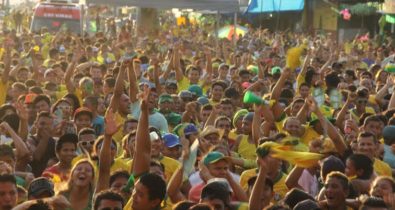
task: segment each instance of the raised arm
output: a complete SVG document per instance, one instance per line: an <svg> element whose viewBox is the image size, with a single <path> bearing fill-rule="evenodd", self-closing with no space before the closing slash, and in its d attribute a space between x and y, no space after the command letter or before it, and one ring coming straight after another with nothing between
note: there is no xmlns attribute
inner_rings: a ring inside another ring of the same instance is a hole
<svg viewBox="0 0 395 210"><path fill-rule="evenodd" d="M314 100L312 100L310 105L309 105L317 116L321 125L324 129L325 133L326 131L328 136L333 143L337 151L340 155L343 155L347 148L347 146L344 141L342 136L336 128L336 127L332 125L332 123L327 120L322 113L319 108L317 104ZM324 133L324 137L325 136L327 135Z"/></svg>
<svg viewBox="0 0 395 210"><path fill-rule="evenodd" d="M5 121L0 124L0 128L7 132L9 134L13 141L16 151L17 159L23 159L30 155L30 153L25 143L18 135L10 126L7 122L6 123Z"/></svg>
<svg viewBox="0 0 395 210"><path fill-rule="evenodd" d="M148 100L150 93L149 87L145 86L144 92L141 97L142 98L141 103L141 110L136 136L136 141L133 164L132 172L135 176L139 176L149 171L149 169L151 158L151 145L149 129L149 125L148 118L149 114L148 105Z"/></svg>
<svg viewBox="0 0 395 210"><path fill-rule="evenodd" d="M304 170L304 168L302 168L295 166L292 170L288 175L285 181L285 183L288 189L297 188L301 188L298 183L299 180Z"/></svg>
<svg viewBox="0 0 395 210"><path fill-rule="evenodd" d="M129 96L131 103L133 103L137 101L138 88L137 83L136 75L134 67L134 62L132 61L130 61L128 71L129 89Z"/></svg>
<svg viewBox="0 0 395 210"><path fill-rule="evenodd" d="M109 188L110 176L111 159L107 157L111 157L111 150L112 136L119 130L120 126L116 124L114 113L110 108L106 113L105 118L105 131L104 138L101 149L100 148L99 165L99 170L95 193L96 194L100 192Z"/></svg>
<svg viewBox="0 0 395 210"><path fill-rule="evenodd" d="M176 79L177 81L181 81L183 79L184 75L180 66L180 62L179 49L179 44L175 44L173 49L174 51L173 57L174 61L173 59L175 73Z"/></svg>
<svg viewBox="0 0 395 210"><path fill-rule="evenodd" d="M337 113L335 125L339 128L343 128L346 116L346 115L349 110L350 105L354 103L357 97L356 93L349 92L347 98L346 102L343 105L343 106L338 114Z"/></svg>
<svg viewBox="0 0 395 210"><path fill-rule="evenodd" d="M262 210L265 206L262 205L262 195L264 191L265 182L267 175L267 166L265 162L266 161L261 158L259 158L259 161L258 159L260 170L259 168L258 176L256 180L252 189L251 195L249 201L249 209L252 210Z"/></svg>
<svg viewBox="0 0 395 210"><path fill-rule="evenodd" d="M1 78L2 79L2 83L6 84L8 82L9 76L11 69L11 55L12 45L7 43L5 43L4 46L5 52L3 60L4 60L4 64L5 66L4 71Z"/></svg>
<svg viewBox="0 0 395 210"><path fill-rule="evenodd" d="M110 106L114 113L118 111L119 101L123 93L124 87L124 79L126 66L125 63L122 63L117 76L115 85L114 89L114 93L111 99Z"/></svg>
<svg viewBox="0 0 395 210"><path fill-rule="evenodd" d="M72 60L72 62L68 65L64 78L66 87L69 93L74 93L76 88L73 83L72 78L74 71L74 70L81 55L81 51L80 50L76 50L74 53Z"/></svg>

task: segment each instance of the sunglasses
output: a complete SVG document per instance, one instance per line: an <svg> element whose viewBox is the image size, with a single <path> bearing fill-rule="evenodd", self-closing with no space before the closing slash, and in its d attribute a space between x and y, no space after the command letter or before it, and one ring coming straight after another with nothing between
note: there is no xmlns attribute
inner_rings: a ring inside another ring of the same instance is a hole
<svg viewBox="0 0 395 210"><path fill-rule="evenodd" d="M89 143L89 145L93 145L94 144L94 140L90 140L92 141L85 141L81 142L82 147L83 146L87 146Z"/></svg>

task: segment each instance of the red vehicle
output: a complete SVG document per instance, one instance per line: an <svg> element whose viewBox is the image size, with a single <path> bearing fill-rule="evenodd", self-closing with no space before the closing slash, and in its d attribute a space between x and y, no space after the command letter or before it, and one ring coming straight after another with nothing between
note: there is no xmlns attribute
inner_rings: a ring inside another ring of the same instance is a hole
<svg viewBox="0 0 395 210"><path fill-rule="evenodd" d="M44 2L38 3L34 10L31 26L31 32L40 32L41 28L45 27L51 32L56 32L60 30L66 30L76 34L83 34L84 18L84 9L83 5L73 3L61 2L55 2Z"/></svg>

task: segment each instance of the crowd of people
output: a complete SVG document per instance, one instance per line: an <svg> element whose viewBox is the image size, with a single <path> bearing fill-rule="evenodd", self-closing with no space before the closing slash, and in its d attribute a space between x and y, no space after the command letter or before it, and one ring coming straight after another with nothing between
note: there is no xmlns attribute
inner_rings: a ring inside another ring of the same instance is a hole
<svg viewBox="0 0 395 210"><path fill-rule="evenodd" d="M78 36L64 31L52 34L43 28L40 34L18 33L5 30L1 35L0 126L0 210L21 209L46 209L99 210L209 209L222 210L245 209L256 210L267 209L296 210L395 209L395 110L394 79L391 55L394 51L391 39L379 42L374 39L356 39L339 44L331 36L299 34L290 32L272 32L260 29L251 29L235 42L225 39L218 40L196 25L189 28L163 28L154 36L135 35L130 27L125 26L114 36L107 36L100 31L93 35Z"/></svg>

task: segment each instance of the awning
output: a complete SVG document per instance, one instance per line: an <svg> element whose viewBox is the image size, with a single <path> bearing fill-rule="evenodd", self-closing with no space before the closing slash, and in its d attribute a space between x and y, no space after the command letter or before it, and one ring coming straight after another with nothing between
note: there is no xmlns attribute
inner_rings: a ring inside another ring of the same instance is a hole
<svg viewBox="0 0 395 210"><path fill-rule="evenodd" d="M299 11L303 10L304 6L304 0L251 0L248 6L246 13L266 13L270 12L289 11Z"/></svg>
<svg viewBox="0 0 395 210"><path fill-rule="evenodd" d="M145 8L168 9L176 8L183 9L209 10L220 11L237 12L239 9L239 0L86 0L86 4L100 4L114 6L132 6Z"/></svg>

